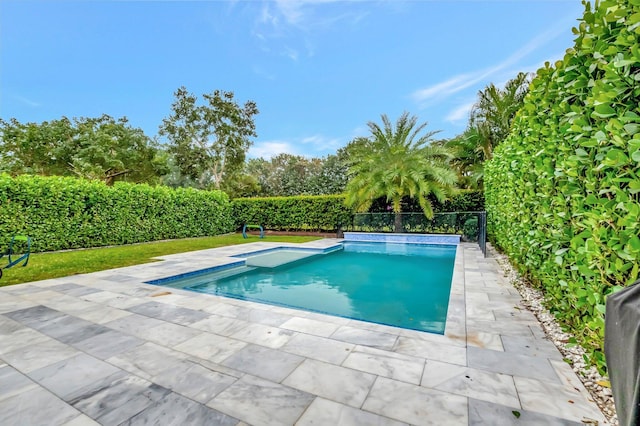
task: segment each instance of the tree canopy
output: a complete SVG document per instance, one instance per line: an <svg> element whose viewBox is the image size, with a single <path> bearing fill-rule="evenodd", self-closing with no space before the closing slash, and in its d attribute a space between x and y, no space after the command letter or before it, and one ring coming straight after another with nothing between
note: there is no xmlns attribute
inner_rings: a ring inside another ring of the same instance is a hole
<svg viewBox="0 0 640 426"><path fill-rule="evenodd" d="M0 119L0 170L14 175L23 174L57 175L66 176L73 175L90 179L100 179L111 185L117 179L135 182L157 183L160 176L167 173L166 158L159 150L157 146L141 129L131 127L126 118L115 119L107 115L96 118L63 118L47 122L22 124L15 119L7 121Z"/></svg>
<svg viewBox="0 0 640 426"><path fill-rule="evenodd" d="M204 188L213 187L219 190L225 178L229 178L243 167L246 153L252 143L251 138L256 136L254 117L259 111L254 101L248 101L242 106L237 103L232 92L218 90L203 95L204 103L198 105L198 98L187 91L186 87L181 87L174 93L175 100L171 108L172 112L160 125L159 134L166 137L169 143L168 150L176 159L176 163L181 173L197 182L199 187Z"/></svg>
<svg viewBox="0 0 640 426"><path fill-rule="evenodd" d="M256 180L257 185L256 192L250 196L264 196L323 195L343 193L347 180L347 168L345 158L347 151L343 148L335 155L330 155L320 158L308 158L301 156L284 153L279 154L268 160L263 158L254 158L247 161L243 172L245 176L250 176ZM229 195L233 197L237 195L235 192Z"/></svg>

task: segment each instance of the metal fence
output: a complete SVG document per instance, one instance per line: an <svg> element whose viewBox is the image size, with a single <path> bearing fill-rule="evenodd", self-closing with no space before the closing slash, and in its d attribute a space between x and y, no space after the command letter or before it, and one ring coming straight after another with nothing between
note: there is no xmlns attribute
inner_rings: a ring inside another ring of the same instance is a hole
<svg viewBox="0 0 640 426"><path fill-rule="evenodd" d="M398 214L390 212L388 213L359 213L354 215L351 224L342 224L343 231L383 232L419 233L442 234L460 234L463 241L477 242L486 257L486 212L458 212L436 213L433 219L427 219L423 213L402 213Z"/></svg>

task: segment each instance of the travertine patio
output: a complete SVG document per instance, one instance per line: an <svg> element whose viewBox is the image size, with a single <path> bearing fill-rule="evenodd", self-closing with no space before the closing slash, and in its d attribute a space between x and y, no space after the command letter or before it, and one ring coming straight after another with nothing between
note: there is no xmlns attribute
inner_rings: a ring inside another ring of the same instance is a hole
<svg viewBox="0 0 640 426"><path fill-rule="evenodd" d="M262 242L164 257L162 262L0 288L0 425L176 424L329 425L438 425L579 424L584 420L605 421L579 380L545 336L534 316L521 306L518 292L505 280L494 259L484 259L476 244L461 244L457 253L446 334L437 335L290 309L177 290L173 290L142 283L146 281L228 262L230 255L283 244ZM318 240L303 246L327 247L337 240Z"/></svg>

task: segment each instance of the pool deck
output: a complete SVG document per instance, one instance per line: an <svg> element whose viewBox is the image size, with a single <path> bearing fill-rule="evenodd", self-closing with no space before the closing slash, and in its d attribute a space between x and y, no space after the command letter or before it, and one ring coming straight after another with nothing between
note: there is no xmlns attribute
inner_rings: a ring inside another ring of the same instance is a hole
<svg viewBox="0 0 640 426"><path fill-rule="evenodd" d="M488 425L575 425L591 419L605 425L606 421L575 374L543 332L536 318L522 306L518 292L507 282L495 259L484 258L476 244L461 243L457 253L445 336L146 284L142 282L239 260L231 255L285 244L261 242L163 257L161 262L0 288L0 425L14 425L169 424L182 425ZM324 249L338 240L323 239L300 245Z"/></svg>

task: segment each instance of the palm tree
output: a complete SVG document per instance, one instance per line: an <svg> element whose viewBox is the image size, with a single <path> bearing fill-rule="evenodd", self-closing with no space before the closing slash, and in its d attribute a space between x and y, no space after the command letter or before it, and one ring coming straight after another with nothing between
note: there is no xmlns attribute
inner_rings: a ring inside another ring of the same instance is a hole
<svg viewBox="0 0 640 426"><path fill-rule="evenodd" d="M483 185L483 164L486 158L486 152L491 148L484 143L487 139L483 135L479 128L475 127L468 127L463 133L451 139L439 143L450 151L454 157L450 164L453 169L457 172L459 181L458 184L460 188L479 190Z"/></svg>
<svg viewBox="0 0 640 426"><path fill-rule="evenodd" d="M521 72L515 78L508 81L503 89L499 89L492 83L478 93L478 100L471 111L470 128L475 130L477 138L477 148L483 156L483 160L488 160L492 158L493 149L506 138L509 133L512 121L524 102L524 98L527 93L530 80L530 74Z"/></svg>
<svg viewBox="0 0 640 426"><path fill-rule="evenodd" d="M478 99L470 113L470 120L468 126L463 133L454 138L444 142L443 145L451 150L456 158L451 163L458 173L462 187L480 190L483 186L484 168L484 162L491 159L495 148L506 138L509 133L512 121L524 102L524 98L528 90L531 75L524 73L519 73L515 78L508 81L503 89L497 88L494 84L490 84L478 93Z"/></svg>
<svg viewBox="0 0 640 426"><path fill-rule="evenodd" d="M417 118L405 112L398 119L394 128L387 116L382 114L383 127L373 122L367 123L371 134L366 143L353 150L349 173L352 177L346 188L347 193L346 204L360 212L368 210L374 200L380 197L386 197L396 215L394 227L396 232L402 232L401 214L403 197L417 198L418 202L427 218L433 218L434 214L429 195L433 195L438 201L443 202L455 192L456 174L448 165L451 155L445 147L430 145L433 135L438 132L428 132L421 134L428 123L417 125Z"/></svg>

